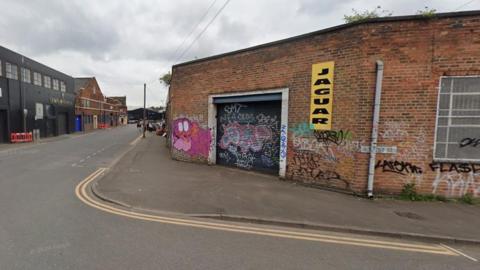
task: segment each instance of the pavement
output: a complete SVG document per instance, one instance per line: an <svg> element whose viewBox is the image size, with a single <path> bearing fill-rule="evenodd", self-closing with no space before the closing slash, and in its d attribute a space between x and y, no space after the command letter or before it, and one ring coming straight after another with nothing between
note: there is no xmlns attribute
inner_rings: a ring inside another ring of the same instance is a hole
<svg viewBox="0 0 480 270"><path fill-rule="evenodd" d="M122 158L116 164L106 175L93 185L93 191L99 198L136 210L146 210L161 213L178 213L189 216L210 218L326 230L429 240L474 244L480 244L480 206L456 203L434 202L415 202L379 199L371 200L335 192L312 188L281 180L277 177L231 168L176 161L171 159L164 138L152 135L141 141Z"/></svg>

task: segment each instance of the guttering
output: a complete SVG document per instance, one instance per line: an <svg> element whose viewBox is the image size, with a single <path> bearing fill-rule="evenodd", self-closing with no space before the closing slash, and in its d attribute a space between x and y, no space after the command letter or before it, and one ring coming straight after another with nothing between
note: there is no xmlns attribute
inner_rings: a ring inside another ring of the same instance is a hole
<svg viewBox="0 0 480 270"><path fill-rule="evenodd" d="M384 63L380 60L376 60L376 79L375 96L373 117L372 128L369 165L368 178L367 194L369 198L373 198L373 188L375 173L375 167L377 146L378 136L378 126L380 113L382 84L383 77Z"/></svg>

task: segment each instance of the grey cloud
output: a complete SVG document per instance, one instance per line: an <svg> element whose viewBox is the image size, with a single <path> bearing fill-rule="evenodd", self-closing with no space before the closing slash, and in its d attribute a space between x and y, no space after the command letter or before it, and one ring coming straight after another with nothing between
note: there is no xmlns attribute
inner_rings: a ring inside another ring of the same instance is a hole
<svg viewBox="0 0 480 270"><path fill-rule="evenodd" d="M119 37L108 19L95 15L82 5L81 1L50 1L46 2L40 1L7 1L3 5L12 7L1 12L3 18L0 22L0 26L3 30L0 34L0 39L8 40L19 44L23 49L29 53L37 55L44 55L62 50L70 50L83 52L88 54L93 57L102 57L105 53L119 42Z"/></svg>

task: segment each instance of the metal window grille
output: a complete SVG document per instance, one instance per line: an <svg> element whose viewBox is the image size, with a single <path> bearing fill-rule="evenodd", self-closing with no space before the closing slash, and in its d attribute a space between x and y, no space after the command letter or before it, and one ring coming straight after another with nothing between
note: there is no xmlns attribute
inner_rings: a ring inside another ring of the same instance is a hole
<svg viewBox="0 0 480 270"><path fill-rule="evenodd" d="M434 159L442 161L459 161L480 162L480 76L471 76L467 77L441 77L437 114L437 122L434 151Z"/></svg>

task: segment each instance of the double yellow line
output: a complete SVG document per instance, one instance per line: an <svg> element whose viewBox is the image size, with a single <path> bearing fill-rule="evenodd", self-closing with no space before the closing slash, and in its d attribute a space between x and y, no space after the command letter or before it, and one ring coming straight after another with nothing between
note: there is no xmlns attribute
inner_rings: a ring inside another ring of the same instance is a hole
<svg viewBox="0 0 480 270"><path fill-rule="evenodd" d="M390 241L385 241L339 236L316 233L310 233L293 231L287 230L271 229L253 226L236 225L201 221L182 218L175 218L127 211L98 201L92 198L87 190L90 183L105 172L106 168L100 168L93 173L77 185L75 192L78 198L86 204L90 206L106 212L122 216L141 220L199 228L232 232L243 233L265 236L329 243L375 248L403 251L426 253L453 256L459 255L440 245L412 244Z"/></svg>

